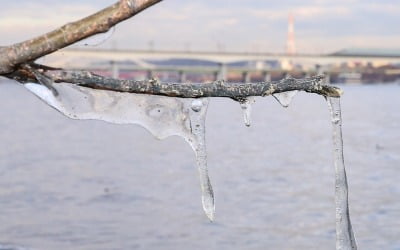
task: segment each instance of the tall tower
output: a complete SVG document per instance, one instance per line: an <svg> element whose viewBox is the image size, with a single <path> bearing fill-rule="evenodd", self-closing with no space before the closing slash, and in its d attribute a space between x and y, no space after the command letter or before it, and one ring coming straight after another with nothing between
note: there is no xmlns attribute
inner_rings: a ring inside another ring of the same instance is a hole
<svg viewBox="0 0 400 250"><path fill-rule="evenodd" d="M286 51L287 55L292 55L296 54L295 38L294 33L294 19L292 14L290 12L288 20L288 31L287 38Z"/></svg>

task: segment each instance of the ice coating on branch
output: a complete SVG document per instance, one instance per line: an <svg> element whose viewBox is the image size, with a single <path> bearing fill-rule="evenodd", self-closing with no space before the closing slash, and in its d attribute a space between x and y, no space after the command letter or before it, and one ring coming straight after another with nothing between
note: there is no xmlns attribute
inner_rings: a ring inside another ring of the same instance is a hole
<svg viewBox="0 0 400 250"><path fill-rule="evenodd" d="M255 98L253 97L249 97L245 99L244 100L239 102L243 113L243 117L245 125L249 127L251 124L251 115L252 105L255 101Z"/></svg>
<svg viewBox="0 0 400 250"><path fill-rule="evenodd" d="M348 201L348 187L343 152L343 144L341 124L341 115L340 98L327 97L327 100L331 115L331 119L333 130L333 151L335 171L335 193L336 215L336 249L341 250L355 250L357 247L350 219Z"/></svg>
<svg viewBox="0 0 400 250"><path fill-rule="evenodd" d="M23 85L43 100L48 104L68 117L74 119L96 119L118 124L138 124L144 127L152 133L157 138L162 139L174 135L178 135L185 138L190 135L188 110L184 108L184 103L178 99L147 95L141 95L92 89L66 83L61 83L53 84L52 87L57 91L58 95L56 97L46 86L38 84L28 83Z"/></svg>
<svg viewBox="0 0 400 250"><path fill-rule="evenodd" d="M51 84L50 88L42 84L30 83L23 85L49 105L68 117L74 119L96 119L118 124L138 124L150 131L155 137L161 139L175 135L183 137L190 145L195 153L200 179L202 194L203 209L210 220L214 220L214 211L215 211L213 190L208 176L207 163L207 157L205 139L205 119L209 100L206 98L195 99L175 98L160 96L142 94L124 93L112 91L92 89L67 83L61 83ZM41 79L45 81L50 79Z"/></svg>
<svg viewBox="0 0 400 250"><path fill-rule="evenodd" d="M298 92L298 90L292 90L294 91L289 91L278 93L274 93L273 96L283 107L287 108L290 104L293 98Z"/></svg>

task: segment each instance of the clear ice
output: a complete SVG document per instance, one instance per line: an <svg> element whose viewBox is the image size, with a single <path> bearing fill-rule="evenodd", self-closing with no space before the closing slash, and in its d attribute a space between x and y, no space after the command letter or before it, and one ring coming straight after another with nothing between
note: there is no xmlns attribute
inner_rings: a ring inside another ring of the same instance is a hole
<svg viewBox="0 0 400 250"><path fill-rule="evenodd" d="M293 98L298 92L298 90L292 90L294 91L289 91L278 93L273 94L273 96L283 107L287 108L290 104Z"/></svg>
<svg viewBox="0 0 400 250"><path fill-rule="evenodd" d="M331 115L331 120L333 128L333 145L334 149L333 153L334 157L335 175L335 193L336 215L336 250L356 250L357 246L352 228L349 211L348 200L348 186L344 161L343 150L343 144L341 124L341 115L340 98L327 97L327 100Z"/></svg>
<svg viewBox="0 0 400 250"><path fill-rule="evenodd" d="M63 83L51 84L47 78L39 77L43 84L29 83L23 85L29 90L49 105L68 117L74 119L96 119L118 124L138 124L150 131L155 137L161 139L175 135L183 137L190 145L195 152L197 165L200 176L200 182L202 193L202 200L203 208L208 218L212 221L215 213L214 196L207 169L207 157L205 139L205 119L209 101L207 98L193 99L178 98L141 94L125 93L103 90L98 90L79 86L67 83Z"/></svg>
<svg viewBox="0 0 400 250"><path fill-rule="evenodd" d="M249 127L251 124L251 113L252 105L255 101L255 98L253 97L248 97L242 101L239 102L243 113L243 117L245 125Z"/></svg>
<svg viewBox="0 0 400 250"><path fill-rule="evenodd" d="M212 221L214 220L215 210L215 204L214 195L211 183L209 178L207 164L207 156L205 138L205 118L208 106L209 100L208 98L202 98L200 99L195 99L191 101L190 123L193 140L192 142L190 137L188 142L190 143L196 155L196 160L198 168L200 178L200 182L202 194L202 202L203 208L208 218Z"/></svg>
<svg viewBox="0 0 400 250"><path fill-rule="evenodd" d="M115 26L114 26L108 30L108 31L104 33L100 33L87 38L80 41L74 44L76 46L98 46L102 44L111 38L113 35L115 31Z"/></svg>
<svg viewBox="0 0 400 250"><path fill-rule="evenodd" d="M195 152L197 165L200 177L200 182L202 193L202 200L203 208L208 218L213 221L215 212L215 204L213 191L208 174L205 138L205 121L209 100L205 98L194 99L188 98L175 98L151 95L127 93L92 89L66 83L53 84L43 77L38 77L44 84L28 83L23 85L49 105L68 117L75 119L95 119L120 124L138 124L150 131L154 136L160 139L175 135L183 137L190 145ZM336 234L336 249L345 250L353 250L357 249L356 243L349 215L348 196L348 187L343 155L343 147L341 123L340 99L328 97L327 101L330 109L333 128L333 137L335 173ZM255 101L252 97L241 102L245 123L248 127L250 124L251 104ZM289 105L291 100L298 91L291 91L273 95L285 108Z"/></svg>

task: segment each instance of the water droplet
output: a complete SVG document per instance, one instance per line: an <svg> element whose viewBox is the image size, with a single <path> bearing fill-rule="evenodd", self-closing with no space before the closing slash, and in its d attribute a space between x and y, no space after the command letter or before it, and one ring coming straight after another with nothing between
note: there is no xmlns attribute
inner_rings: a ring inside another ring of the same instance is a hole
<svg viewBox="0 0 400 250"><path fill-rule="evenodd" d="M203 105L203 103L200 99L196 99L192 101L191 105L191 109L196 112L198 112L202 109Z"/></svg>

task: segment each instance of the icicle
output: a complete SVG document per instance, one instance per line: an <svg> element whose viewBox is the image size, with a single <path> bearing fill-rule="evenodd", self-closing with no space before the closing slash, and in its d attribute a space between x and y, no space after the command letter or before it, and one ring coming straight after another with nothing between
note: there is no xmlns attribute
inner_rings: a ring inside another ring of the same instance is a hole
<svg viewBox="0 0 400 250"><path fill-rule="evenodd" d="M298 90L292 90L294 91L290 91L278 93L273 94L273 96L283 107L287 108L290 104L293 98L298 92Z"/></svg>
<svg viewBox="0 0 400 250"><path fill-rule="evenodd" d="M87 88L67 83L59 83L55 84L48 78L39 78L43 84L29 83L23 85L49 105L68 117L74 119L96 119L118 124L138 124L150 131L154 136L160 139L175 135L181 136L190 144L196 155L196 161L200 175L200 180L202 192L202 200L204 211L211 221L214 217L214 196L208 175L205 139L205 120L209 99L189 99L141 94L125 93Z"/></svg>
<svg viewBox="0 0 400 250"><path fill-rule="evenodd" d="M94 46L92 47L98 46L104 43L112 37L115 31L115 26L114 26L107 31L108 32L97 34L82 40L74 44L74 46L81 46L79 47L86 46Z"/></svg>
<svg viewBox="0 0 400 250"><path fill-rule="evenodd" d="M255 98L253 97L249 97L239 101L243 113L243 117L245 125L249 127L251 124L251 115L252 105L255 101Z"/></svg>
<svg viewBox="0 0 400 250"><path fill-rule="evenodd" d="M343 145L341 125L341 117L340 98L336 98L328 97L327 100L331 115L331 119L333 128L333 138L335 174L335 193L336 215L336 249L341 250L353 250L357 249L356 243L350 219L348 201L348 187L343 154Z"/></svg>
<svg viewBox="0 0 400 250"><path fill-rule="evenodd" d="M207 156L205 140L205 116L207 111L208 105L209 100L205 98L193 100L191 104L190 121L191 128L194 139L189 141L196 155L196 160L198 168L202 193L202 202L203 208L208 218L212 221L214 220L215 208L214 195L210 180L208 175L207 160Z"/></svg>

